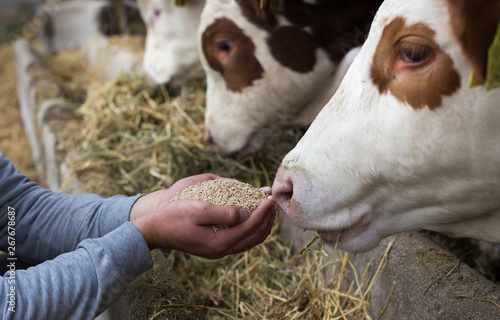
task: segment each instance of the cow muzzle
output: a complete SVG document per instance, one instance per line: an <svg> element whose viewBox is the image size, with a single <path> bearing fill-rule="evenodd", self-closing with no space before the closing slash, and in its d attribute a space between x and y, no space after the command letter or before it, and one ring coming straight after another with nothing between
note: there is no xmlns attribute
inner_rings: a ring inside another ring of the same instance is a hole
<svg viewBox="0 0 500 320"><path fill-rule="evenodd" d="M275 178L272 189L273 189L273 197L277 203L287 215L290 207L291 201L293 197L293 182L290 180L285 178L284 173L285 169L282 167L280 167Z"/></svg>

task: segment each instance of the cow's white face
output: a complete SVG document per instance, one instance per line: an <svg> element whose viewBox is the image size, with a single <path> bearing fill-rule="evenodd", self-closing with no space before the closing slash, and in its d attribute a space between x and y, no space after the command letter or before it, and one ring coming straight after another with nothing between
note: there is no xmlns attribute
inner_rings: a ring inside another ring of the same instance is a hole
<svg viewBox="0 0 500 320"><path fill-rule="evenodd" d="M336 89L332 84L336 76L337 62L332 62L330 53L318 45L317 35L313 35L315 31L307 27L294 25L286 15L287 7L284 14L270 14L259 9L260 0L208 0L202 15L199 30L200 52L201 61L207 76L206 142L213 148L224 154L253 151L261 146L265 132L279 128L309 125ZM284 1L286 7L293 2Z"/></svg>
<svg viewBox="0 0 500 320"><path fill-rule="evenodd" d="M197 31L201 12L203 8L205 1L201 0L193 0L185 1L185 4L181 6L175 6L173 0L139 0L139 6L142 17L147 27L147 34L143 67L147 75L157 84L161 84L195 78L202 78L204 74L199 61L197 45Z"/></svg>
<svg viewBox="0 0 500 320"><path fill-rule="evenodd" d="M478 79L484 74L485 53L493 38L500 14L500 0L491 1L481 9L474 2L437 0L406 1L386 0L377 14L367 40L336 93L295 148L284 158L273 187L273 194L290 219L301 228L317 230L325 241L347 250L362 251L371 249L384 237L403 231L425 229L447 233L452 236L475 238L500 243L500 87L487 91L483 85L470 88L468 79L473 69ZM468 15L484 11L474 20L466 20ZM464 37L477 43L459 41L459 35ZM477 28L479 16L484 24Z"/></svg>

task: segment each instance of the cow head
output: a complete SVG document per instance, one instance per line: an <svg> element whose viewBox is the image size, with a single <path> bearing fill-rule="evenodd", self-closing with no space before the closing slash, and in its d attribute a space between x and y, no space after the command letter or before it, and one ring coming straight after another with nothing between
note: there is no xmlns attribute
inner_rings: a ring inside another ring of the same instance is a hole
<svg viewBox="0 0 500 320"><path fill-rule="evenodd" d="M188 0L181 6L174 5L174 0L139 0L139 8L147 29L145 52L143 63L143 67L147 75L157 84L161 84L194 78L199 78L203 77L203 71L199 62L197 43L197 31L201 12L204 5L204 0Z"/></svg>
<svg viewBox="0 0 500 320"><path fill-rule="evenodd" d="M206 143L223 154L229 154L243 151L254 151L260 147L268 131L286 127L308 126L336 89L334 85L338 63L342 60L348 51L363 42L367 25L372 18L370 11L375 1L358 1L342 4L311 5L299 0L281 1L262 1L263 8L260 0L208 0L202 14L199 30L200 52L201 61L207 76Z"/></svg>
<svg viewBox="0 0 500 320"><path fill-rule="evenodd" d="M318 116L297 146L284 158L273 186L274 196L292 221L301 228L317 230L323 239L344 249L359 251L372 249L383 237L402 231L428 229L459 237L470 237L492 242L500 242L500 87L492 88L484 78L499 73L498 54L488 61L487 52L493 41L500 18L500 1L433 0L407 1L386 0L378 12L362 50L351 66L337 92ZM487 63L497 66L487 71ZM470 76L477 85L470 86Z"/></svg>

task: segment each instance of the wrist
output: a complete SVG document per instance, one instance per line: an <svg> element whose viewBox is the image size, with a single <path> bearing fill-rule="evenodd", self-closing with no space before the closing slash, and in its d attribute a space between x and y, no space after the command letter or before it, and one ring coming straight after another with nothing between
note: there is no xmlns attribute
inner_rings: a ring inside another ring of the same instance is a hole
<svg viewBox="0 0 500 320"><path fill-rule="evenodd" d="M145 197L149 194L143 194L139 196L139 197L134 203L131 208L129 214L129 221L133 221L141 217L142 214L144 210L145 201Z"/></svg>
<svg viewBox="0 0 500 320"><path fill-rule="evenodd" d="M131 218L131 221L136 227L140 232L145 240L147 245L150 250L152 250L156 248L155 241L153 241L154 237L152 237L152 231L150 227L150 225L148 221L150 219L146 219L142 218L144 219L134 219L133 222Z"/></svg>

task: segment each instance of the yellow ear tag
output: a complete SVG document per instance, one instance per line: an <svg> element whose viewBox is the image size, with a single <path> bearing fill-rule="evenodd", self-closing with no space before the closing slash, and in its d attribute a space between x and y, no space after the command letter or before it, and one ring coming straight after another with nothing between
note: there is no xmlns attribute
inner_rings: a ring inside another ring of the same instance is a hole
<svg viewBox="0 0 500 320"><path fill-rule="evenodd" d="M485 86L487 90L493 89L499 87L500 87L500 22L499 22L494 40L488 51L487 67L486 74Z"/></svg>
<svg viewBox="0 0 500 320"><path fill-rule="evenodd" d="M184 4L184 0L174 0L174 5L177 6L183 6Z"/></svg>
<svg viewBox="0 0 500 320"><path fill-rule="evenodd" d="M474 71L471 71L471 73L469 79L469 85L471 88L476 86L481 85L481 82L476 79Z"/></svg>
<svg viewBox="0 0 500 320"><path fill-rule="evenodd" d="M500 86L500 23L499 21L496 34L492 43L488 50L486 72L486 78L484 84L487 90L493 89ZM473 71L472 71L470 75L469 82L469 86L473 87L483 84L477 80Z"/></svg>

